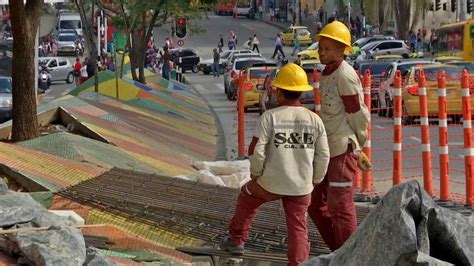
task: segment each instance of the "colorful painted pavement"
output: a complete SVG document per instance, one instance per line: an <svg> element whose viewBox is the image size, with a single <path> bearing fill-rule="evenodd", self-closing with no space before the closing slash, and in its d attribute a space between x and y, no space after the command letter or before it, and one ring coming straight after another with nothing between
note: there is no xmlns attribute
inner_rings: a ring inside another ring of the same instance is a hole
<svg viewBox="0 0 474 266"><path fill-rule="evenodd" d="M150 77L153 82L146 85L138 84L129 79L119 80L119 99L116 99L115 76L112 72L101 72L99 76L100 82L99 93L94 92L92 80L88 81L68 95L38 107L38 112L42 112L60 107L70 116L93 132L102 137L108 144L81 136L67 133L57 133L14 145L2 144L0 150L10 150L1 153L8 156L0 157L0 163L18 170L24 175L52 191L62 188L93 177L114 166L142 172L157 173L171 176L191 174L194 170L192 166L194 160L213 160L216 155L216 128L213 116L206 103L194 91L174 83ZM95 171L86 176L78 169L90 167ZM30 154L38 154L38 160L28 160ZM65 163L51 163L61 157ZM67 175L54 174L67 171ZM45 158L54 158L46 162Z"/></svg>

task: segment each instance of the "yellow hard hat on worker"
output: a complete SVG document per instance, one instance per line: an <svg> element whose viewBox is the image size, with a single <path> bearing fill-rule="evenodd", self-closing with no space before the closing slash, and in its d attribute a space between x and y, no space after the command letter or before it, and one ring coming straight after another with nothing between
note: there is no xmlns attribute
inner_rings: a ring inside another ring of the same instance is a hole
<svg viewBox="0 0 474 266"><path fill-rule="evenodd" d="M299 66L293 63L288 63L279 70L275 78L272 83L272 86L282 89L290 91L307 91L314 90L312 86L308 84L308 79L305 71Z"/></svg>
<svg viewBox="0 0 474 266"><path fill-rule="evenodd" d="M319 42L321 37L325 37L339 42L346 45L345 53L348 54L352 51L351 42L351 35L349 30L346 25L338 21L333 21L325 26L317 36L317 41Z"/></svg>

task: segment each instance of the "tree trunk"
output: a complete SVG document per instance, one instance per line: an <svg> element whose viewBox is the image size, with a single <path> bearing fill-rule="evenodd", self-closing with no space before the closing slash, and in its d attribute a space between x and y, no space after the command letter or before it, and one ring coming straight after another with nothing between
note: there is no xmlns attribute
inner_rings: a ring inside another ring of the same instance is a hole
<svg viewBox="0 0 474 266"><path fill-rule="evenodd" d="M80 0L74 0L74 4L79 12L83 26L83 35L86 42L89 53L89 60L92 60L93 64L95 67L94 73L95 73L97 77L97 63L96 65L98 51L97 50L96 43L94 39L93 29L94 11L93 5L90 1ZM95 91L97 92L99 91L98 84L98 77L95 80ZM92 16L86 12L91 10ZM91 6L90 10L89 10L89 6Z"/></svg>
<svg viewBox="0 0 474 266"><path fill-rule="evenodd" d="M407 39L408 34L410 25L411 11L411 0L393 0L393 4L392 6L397 8L393 8L396 22L398 31L398 35L400 39Z"/></svg>
<svg viewBox="0 0 474 266"><path fill-rule="evenodd" d="M35 41L39 24L41 12L40 11L44 1L42 0L27 0L25 5L23 1L13 0L9 0L10 14L13 38L14 38L12 68L13 96L13 103L12 114L13 118L12 131L12 142L28 140L39 136L39 128L37 116L37 108L35 88L35 69L37 66L34 61L35 55Z"/></svg>

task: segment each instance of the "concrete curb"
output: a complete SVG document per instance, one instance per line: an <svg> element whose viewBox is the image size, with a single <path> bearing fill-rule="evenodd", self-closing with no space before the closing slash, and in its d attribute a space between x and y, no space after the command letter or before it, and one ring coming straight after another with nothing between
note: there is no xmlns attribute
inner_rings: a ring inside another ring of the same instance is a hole
<svg viewBox="0 0 474 266"><path fill-rule="evenodd" d="M214 117L216 124L217 135L218 135L216 147L217 148L215 160L218 161L222 161L222 160L226 161L227 159L226 137L221 122L214 109L209 103L207 100L199 91L189 84L189 80L184 73L182 76L183 82L178 82L180 81L173 80L173 82L180 84L189 88L197 93L202 99L202 100L206 102Z"/></svg>

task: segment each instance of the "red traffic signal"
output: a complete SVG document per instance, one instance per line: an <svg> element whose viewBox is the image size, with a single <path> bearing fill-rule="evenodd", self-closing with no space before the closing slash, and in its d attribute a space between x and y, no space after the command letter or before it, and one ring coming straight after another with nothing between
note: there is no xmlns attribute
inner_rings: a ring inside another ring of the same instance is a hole
<svg viewBox="0 0 474 266"><path fill-rule="evenodd" d="M176 25L176 29L175 34L176 37L181 39L186 37L187 33L187 19L184 17L180 17L175 20Z"/></svg>

